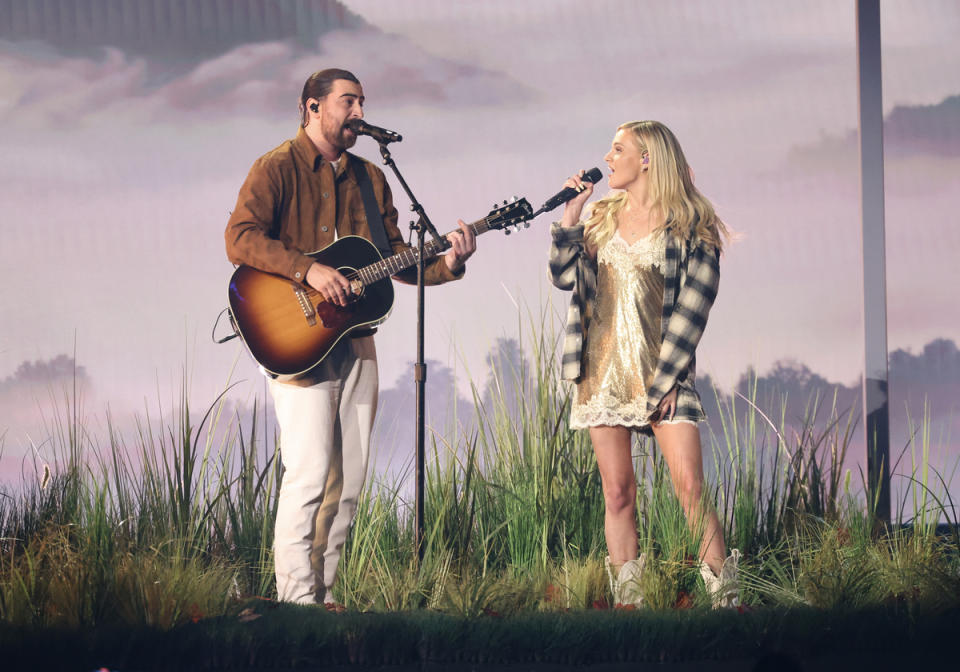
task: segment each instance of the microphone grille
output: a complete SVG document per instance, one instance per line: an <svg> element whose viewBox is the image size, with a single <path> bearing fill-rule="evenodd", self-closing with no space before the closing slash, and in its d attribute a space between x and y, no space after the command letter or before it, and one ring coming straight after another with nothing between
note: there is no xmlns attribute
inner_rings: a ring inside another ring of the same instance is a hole
<svg viewBox="0 0 960 672"><path fill-rule="evenodd" d="M597 168L595 167L590 169L580 178L584 181L592 183L596 183L602 179L602 172Z"/></svg>

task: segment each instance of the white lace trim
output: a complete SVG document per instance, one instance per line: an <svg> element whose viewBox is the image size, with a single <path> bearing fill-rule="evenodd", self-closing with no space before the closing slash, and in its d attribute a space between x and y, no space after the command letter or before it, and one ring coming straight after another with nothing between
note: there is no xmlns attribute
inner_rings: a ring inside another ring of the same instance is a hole
<svg viewBox="0 0 960 672"><path fill-rule="evenodd" d="M638 398L629 403L623 403L618 399L605 390L601 390L582 403L577 399L571 408L570 423L571 428L584 428L601 425L636 427L648 424L645 417L646 409L646 397Z"/></svg>
<svg viewBox="0 0 960 672"><path fill-rule="evenodd" d="M575 399L570 412L569 424L572 429L585 429L597 426L622 426L632 428L640 428L650 425L644 416L646 411L646 399L636 400L632 403L624 404L607 392L602 389L584 403L580 403L579 399ZM670 420L664 420L657 423L671 425L684 423L696 426L699 422L686 418L674 418Z"/></svg>
<svg viewBox="0 0 960 672"><path fill-rule="evenodd" d="M697 421L685 418L677 418L679 419L665 420L657 424L664 424L671 425L684 423L685 424L689 424L695 426L697 425L699 421Z"/></svg>
<svg viewBox="0 0 960 672"><path fill-rule="evenodd" d="M617 230L598 252L598 262L606 263L623 268L639 266L648 267L663 267L665 260L666 241L662 234L650 234L631 243L627 243Z"/></svg>

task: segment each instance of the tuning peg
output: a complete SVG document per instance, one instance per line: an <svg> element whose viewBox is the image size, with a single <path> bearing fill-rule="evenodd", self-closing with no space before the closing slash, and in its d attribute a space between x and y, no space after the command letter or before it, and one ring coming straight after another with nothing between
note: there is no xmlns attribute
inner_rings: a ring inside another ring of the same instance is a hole
<svg viewBox="0 0 960 672"><path fill-rule="evenodd" d="M523 227L525 228L529 228L530 224L529 221L524 221L523 223Z"/></svg>
<svg viewBox="0 0 960 672"><path fill-rule="evenodd" d="M510 201L514 203L518 201L518 198L515 194Z"/></svg>
<svg viewBox="0 0 960 672"><path fill-rule="evenodd" d="M512 232L508 225L505 227L504 228L504 234L508 236L511 235Z"/></svg>

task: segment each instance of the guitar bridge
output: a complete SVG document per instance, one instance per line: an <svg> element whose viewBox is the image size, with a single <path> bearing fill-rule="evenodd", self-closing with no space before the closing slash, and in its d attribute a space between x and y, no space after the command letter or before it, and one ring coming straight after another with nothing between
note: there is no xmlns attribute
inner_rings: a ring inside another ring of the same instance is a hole
<svg viewBox="0 0 960 672"><path fill-rule="evenodd" d="M306 292L303 288L296 285L292 285L295 295L309 326L316 326L317 322L317 318L316 311Z"/></svg>

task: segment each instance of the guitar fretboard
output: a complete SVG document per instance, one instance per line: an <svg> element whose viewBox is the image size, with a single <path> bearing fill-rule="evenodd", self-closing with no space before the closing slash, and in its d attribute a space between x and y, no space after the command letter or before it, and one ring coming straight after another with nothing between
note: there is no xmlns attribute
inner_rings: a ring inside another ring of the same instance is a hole
<svg viewBox="0 0 960 672"><path fill-rule="evenodd" d="M383 259L375 263L362 268L357 271L357 276L365 286L396 274L418 263L418 249L414 247ZM432 239L425 242L424 247L424 262L428 261L444 250L438 241ZM479 235L490 230L490 221L496 218L489 216L467 225L474 235ZM454 231L443 235L444 241Z"/></svg>

